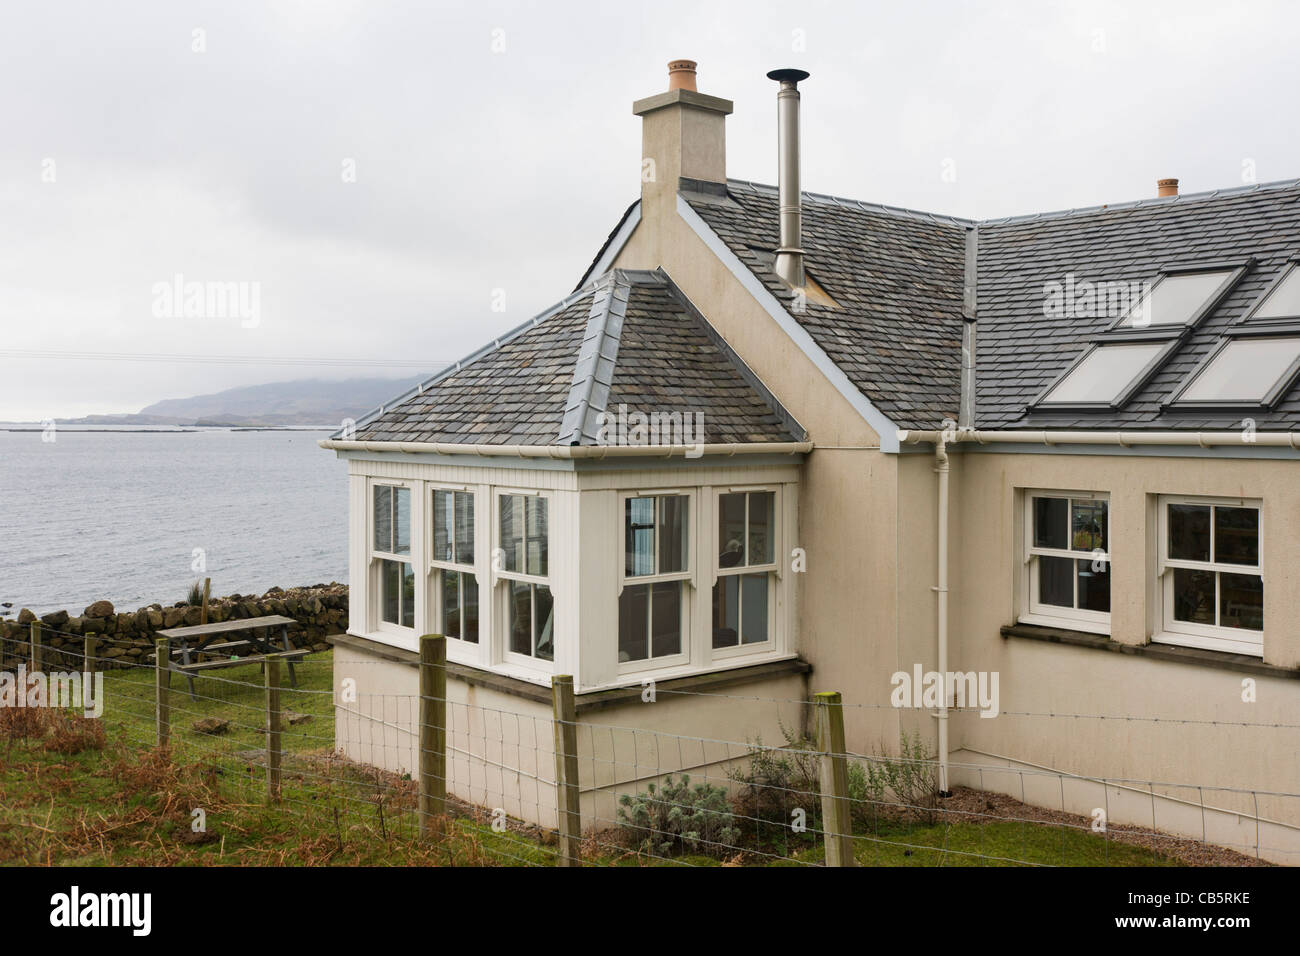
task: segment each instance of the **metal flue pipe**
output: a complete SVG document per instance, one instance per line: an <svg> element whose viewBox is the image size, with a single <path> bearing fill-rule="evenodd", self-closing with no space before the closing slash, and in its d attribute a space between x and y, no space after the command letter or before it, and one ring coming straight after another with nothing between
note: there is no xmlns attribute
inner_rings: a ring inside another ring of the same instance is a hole
<svg viewBox="0 0 1300 956"><path fill-rule="evenodd" d="M776 252L775 271L780 278L793 288L805 287L804 256L801 243L802 225L801 217L800 150L799 120L800 98L797 83L811 74L799 69L778 69L768 73L767 77L780 83L777 97L778 117L778 158L779 246Z"/></svg>

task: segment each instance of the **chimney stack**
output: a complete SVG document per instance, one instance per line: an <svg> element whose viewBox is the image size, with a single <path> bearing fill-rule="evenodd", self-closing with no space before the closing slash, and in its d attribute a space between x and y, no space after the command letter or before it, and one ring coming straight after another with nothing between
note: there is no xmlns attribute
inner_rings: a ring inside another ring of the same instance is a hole
<svg viewBox="0 0 1300 956"><path fill-rule="evenodd" d="M1158 198L1173 197L1178 196L1179 178L1165 178L1158 180Z"/></svg>
<svg viewBox="0 0 1300 956"><path fill-rule="evenodd" d="M808 78L810 74L799 69L780 69L767 73L768 78L780 82L777 99L778 113L778 162L779 246L776 252L775 271L780 278L793 288L802 288L806 285L801 237L802 227L801 208L799 114L800 106L800 94L797 87L798 82Z"/></svg>
<svg viewBox="0 0 1300 956"><path fill-rule="evenodd" d="M633 102L633 113L642 118L642 152L641 156L642 216L652 219L657 215L675 216L678 189L682 178L724 185L726 181L725 146L725 119L734 109L731 101L698 92L696 84L696 61L676 58L668 63L668 90Z"/></svg>

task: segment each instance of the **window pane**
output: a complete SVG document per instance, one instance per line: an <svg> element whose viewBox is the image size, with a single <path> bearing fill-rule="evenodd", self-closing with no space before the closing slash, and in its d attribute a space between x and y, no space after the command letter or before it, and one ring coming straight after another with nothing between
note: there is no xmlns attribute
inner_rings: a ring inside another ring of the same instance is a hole
<svg viewBox="0 0 1300 956"><path fill-rule="evenodd" d="M503 553L502 569L509 572L522 572L523 565L524 497L515 495L500 495L499 499L500 517L500 547Z"/></svg>
<svg viewBox="0 0 1300 956"><path fill-rule="evenodd" d="M716 648L735 646L739 643L739 577L733 575L719 578L714 586L712 599L713 603L712 612L713 629L712 646Z"/></svg>
<svg viewBox="0 0 1300 956"><path fill-rule="evenodd" d="M1115 400L1164 347L1162 343L1144 343L1140 344L1099 346L1095 349L1052 389L1044 399L1044 403L1108 403Z"/></svg>
<svg viewBox="0 0 1300 956"><path fill-rule="evenodd" d="M479 607L478 586L476 576L469 573L460 574L462 585L463 621L463 630L462 639L468 642L477 643L479 632Z"/></svg>
<svg viewBox="0 0 1300 956"><path fill-rule="evenodd" d="M1072 531L1071 548L1076 551L1093 552L1097 550L1108 553L1108 501L1071 499L1072 513L1071 521Z"/></svg>
<svg viewBox="0 0 1300 956"><path fill-rule="evenodd" d="M1038 599L1041 604L1070 608L1074 608L1074 597L1073 582L1075 561L1071 559L1039 556L1035 559L1038 563L1038 576L1039 580Z"/></svg>
<svg viewBox="0 0 1300 956"><path fill-rule="evenodd" d="M1179 621L1192 622L1211 626L1215 624L1215 573L1210 571L1176 568L1172 570L1173 580L1174 618Z"/></svg>
<svg viewBox="0 0 1300 956"><path fill-rule="evenodd" d="M474 494L467 492L457 492L454 497L455 547L455 561L462 564L473 565L475 560L474 551Z"/></svg>
<svg viewBox="0 0 1300 956"><path fill-rule="evenodd" d="M512 652L527 655L532 654L532 631L531 584L512 580L507 582L507 597L509 609L509 647Z"/></svg>
<svg viewBox="0 0 1300 956"><path fill-rule="evenodd" d="M1181 504L1168 504L1169 559L1209 562L1210 558L1210 528L1211 508L1207 505Z"/></svg>
<svg viewBox="0 0 1300 956"><path fill-rule="evenodd" d="M400 599L401 561L381 560L380 565L380 596L381 618L385 623L399 624Z"/></svg>
<svg viewBox="0 0 1300 956"><path fill-rule="evenodd" d="M773 542L774 492L753 492L749 494L748 565L759 565L773 563Z"/></svg>
<svg viewBox="0 0 1300 956"><path fill-rule="evenodd" d="M1212 272L1166 276L1155 285L1150 293L1120 325L1136 328L1185 324L1204 306L1230 273L1229 271Z"/></svg>
<svg viewBox="0 0 1300 956"><path fill-rule="evenodd" d="M1238 339L1230 342L1199 372L1178 401L1261 402L1289 370L1300 355L1300 338Z"/></svg>
<svg viewBox="0 0 1300 956"><path fill-rule="evenodd" d="M1259 511L1254 508L1216 506L1214 510L1215 526L1215 562L1259 566Z"/></svg>
<svg viewBox="0 0 1300 956"><path fill-rule="evenodd" d="M449 561L453 560L453 550L454 534L452 508L452 492L436 490L433 493L433 523L434 539L433 560Z"/></svg>
<svg viewBox="0 0 1300 956"><path fill-rule="evenodd" d="M460 638L460 617L459 576L456 572L444 571L439 574L441 579L442 613L440 624L442 634L447 637Z"/></svg>
<svg viewBox="0 0 1300 956"><path fill-rule="evenodd" d="M1034 521L1033 536L1034 546L1064 550L1069 548L1068 514L1069 500L1064 498L1036 497L1033 500Z"/></svg>
<svg viewBox="0 0 1300 956"><path fill-rule="evenodd" d="M534 585L535 599L536 658L546 660L553 660L554 656L553 633L553 602L551 593L548 587L544 585Z"/></svg>
<svg viewBox="0 0 1300 956"><path fill-rule="evenodd" d="M648 628L648 602L650 585L626 585L619 599L619 627L618 660L622 662L645 660L649 655Z"/></svg>
<svg viewBox="0 0 1300 956"><path fill-rule="evenodd" d="M391 498L392 486L377 485L373 487L374 521L374 534L373 547L375 551L392 552L392 505Z"/></svg>
<svg viewBox="0 0 1300 956"><path fill-rule="evenodd" d="M1221 573L1220 578L1220 624L1225 627L1259 630L1263 630L1263 591L1262 580L1259 576L1227 573Z"/></svg>
<svg viewBox="0 0 1300 956"><path fill-rule="evenodd" d="M658 542L659 546L659 574L685 571L689 568L688 555L688 511L689 497L681 495L660 497L659 502Z"/></svg>
<svg viewBox="0 0 1300 956"><path fill-rule="evenodd" d="M765 574L748 574L741 576L741 617L742 643L760 643L768 640L768 597L769 575Z"/></svg>
<svg viewBox="0 0 1300 956"><path fill-rule="evenodd" d="M393 553L400 554L410 554L410 488L394 487L392 491L394 496L394 507L395 539Z"/></svg>
<svg viewBox="0 0 1300 956"><path fill-rule="evenodd" d="M1300 317L1300 268L1292 268L1285 278L1274 289L1254 316L1260 318L1287 318Z"/></svg>
<svg viewBox="0 0 1300 956"><path fill-rule="evenodd" d="M628 498L625 507L625 574L630 576L655 574L655 499L651 497Z"/></svg>
<svg viewBox="0 0 1300 956"><path fill-rule="evenodd" d="M680 653L682 649L681 632L681 581L655 584L652 589L652 609L651 621L652 653L654 657L661 657Z"/></svg>
<svg viewBox="0 0 1300 956"><path fill-rule="evenodd" d="M1078 609L1106 613L1110 612L1110 570L1109 563L1090 560L1078 560L1077 568Z"/></svg>
<svg viewBox="0 0 1300 956"><path fill-rule="evenodd" d="M548 537L547 500L540 497L526 497L527 534L527 568L526 573L545 577L548 573Z"/></svg>
<svg viewBox="0 0 1300 956"><path fill-rule="evenodd" d="M736 567L745 564L745 497L744 492L719 495L719 567L726 568Z"/></svg>
<svg viewBox="0 0 1300 956"><path fill-rule="evenodd" d="M409 562L398 562L402 575L402 599L401 626L414 628L415 586L415 578L413 565Z"/></svg>

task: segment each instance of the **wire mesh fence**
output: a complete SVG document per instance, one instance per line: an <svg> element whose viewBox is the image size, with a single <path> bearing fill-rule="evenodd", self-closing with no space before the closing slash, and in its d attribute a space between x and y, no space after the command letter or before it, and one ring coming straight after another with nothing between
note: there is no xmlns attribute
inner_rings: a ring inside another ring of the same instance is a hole
<svg viewBox="0 0 1300 956"><path fill-rule="evenodd" d="M948 763L950 791L940 794L939 765L920 738L903 738L887 753L854 752L843 744L843 703L834 695L802 700L673 691L673 700L692 696L700 707L747 708L781 730L781 740L710 735L705 719L675 716L670 727L630 720L626 709L577 711L570 684L526 702L447 686L447 667L440 656L420 664L428 682L412 693L367 693L377 682L340 680L331 652L296 659L296 686L288 686L280 659L211 655L213 667L182 673L156 666L154 651L127 640L84 639L46 627L37 640L0 639L0 672L45 675L43 706L0 706L1 779L8 793L0 817L0 860L249 863L405 862L438 865L881 865L995 866L1257 864L1296 856L1300 795L1282 792L1078 776L1010 763ZM44 773L50 792L30 780ZM84 682L79 698L69 676Z"/></svg>

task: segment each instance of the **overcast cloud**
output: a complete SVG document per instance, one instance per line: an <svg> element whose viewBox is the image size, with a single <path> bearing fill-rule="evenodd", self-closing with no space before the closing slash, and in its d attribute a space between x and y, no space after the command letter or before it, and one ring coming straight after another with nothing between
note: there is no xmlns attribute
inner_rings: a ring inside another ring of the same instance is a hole
<svg viewBox="0 0 1300 956"><path fill-rule="evenodd" d="M569 292L639 186L640 121L629 112L632 100L666 89L666 61L679 56L699 60L699 89L736 101L728 126L728 174L769 183L775 181L775 86L763 74L776 66L804 67L804 186L808 189L944 213L991 217L1153 196L1157 177L1179 176L1184 193L1300 176L1300 126L1293 121L1300 6L1286 3L743 3L565 4L341 2L8 2L0 31L0 322L0 421L137 410L156 400L287 378L410 374L461 356ZM153 315L153 286L180 273L188 280L259 282L259 323ZM237 364L182 364L121 358L157 354L241 357ZM112 361L17 355L23 351L112 354ZM268 364L292 358L329 358L326 366ZM504 291L505 312L491 310L497 289Z"/></svg>

